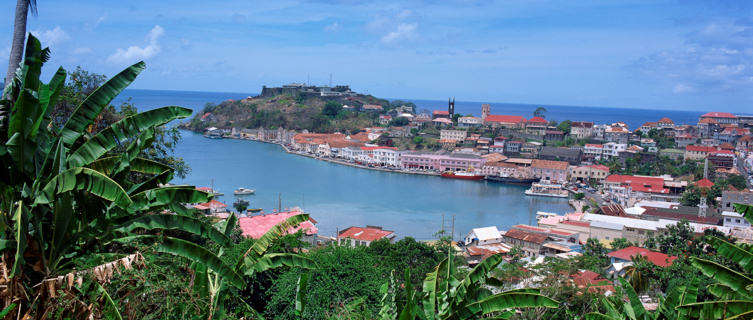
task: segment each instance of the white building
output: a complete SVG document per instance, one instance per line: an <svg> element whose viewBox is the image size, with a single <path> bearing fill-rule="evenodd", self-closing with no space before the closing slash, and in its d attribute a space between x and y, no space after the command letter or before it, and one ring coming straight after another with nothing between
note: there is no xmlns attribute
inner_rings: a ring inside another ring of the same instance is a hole
<svg viewBox="0 0 753 320"><path fill-rule="evenodd" d="M751 224L740 214L736 212L730 211L722 211L723 221L723 226L726 227L751 228Z"/></svg>
<svg viewBox="0 0 753 320"><path fill-rule="evenodd" d="M442 129L440 132L440 140L441 140L464 141L467 135L467 131L463 130Z"/></svg>
<svg viewBox="0 0 753 320"><path fill-rule="evenodd" d="M619 156L619 152L626 151L628 146L624 143L608 142L603 145L603 149L602 156L603 159L611 159Z"/></svg>
<svg viewBox="0 0 753 320"><path fill-rule="evenodd" d="M467 117L462 117L458 118L458 127L464 128L477 127L482 125L484 121L480 118L471 116L465 116Z"/></svg>
<svg viewBox="0 0 753 320"><path fill-rule="evenodd" d="M584 153L584 157L588 159L599 160L601 159L603 153L604 147L604 145L600 144L585 144L583 151Z"/></svg>
<svg viewBox="0 0 753 320"><path fill-rule="evenodd" d="M490 244L497 243L501 243L503 239L502 235L494 225L489 227L477 228L472 229L467 235L464 240L465 245L475 244L480 245Z"/></svg>

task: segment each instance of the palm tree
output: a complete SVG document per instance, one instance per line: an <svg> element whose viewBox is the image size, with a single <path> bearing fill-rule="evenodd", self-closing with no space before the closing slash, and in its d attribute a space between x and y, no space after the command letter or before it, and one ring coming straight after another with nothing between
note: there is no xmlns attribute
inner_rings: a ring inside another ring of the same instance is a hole
<svg viewBox="0 0 753 320"><path fill-rule="evenodd" d="M545 118L545 113L547 112L546 108L542 107L537 107L539 108L536 108L533 114L534 117L538 117Z"/></svg>
<svg viewBox="0 0 753 320"><path fill-rule="evenodd" d="M11 82L16 71L21 61L25 38L28 12L31 11L32 14L36 16L37 12L36 0L17 0L14 21L14 27L13 36L8 68L5 80L5 85L8 86Z"/></svg>

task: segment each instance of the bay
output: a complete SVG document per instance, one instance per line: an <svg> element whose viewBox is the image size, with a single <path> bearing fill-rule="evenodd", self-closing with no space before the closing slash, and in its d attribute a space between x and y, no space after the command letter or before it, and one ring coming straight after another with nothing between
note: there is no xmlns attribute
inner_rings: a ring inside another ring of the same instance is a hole
<svg viewBox="0 0 753 320"><path fill-rule="evenodd" d="M537 211L564 213L570 211L567 200L524 196L523 187L486 182L451 180L430 176L420 176L381 172L349 167L285 153L279 146L260 142L208 139L199 134L183 131L183 142L177 146L176 154L184 159L193 171L184 179L175 179L174 183L184 183L199 186L213 186L227 195L217 198L232 207L234 189L241 187L257 188L257 195L244 196L251 201L250 207L263 209L268 213L278 207L278 194L283 208L300 206L316 219L322 235L333 236L336 232L350 226L377 225L396 232L400 237L411 236L421 240L432 239L434 233L442 228L444 216L444 228L449 232L455 215L455 239L466 233L472 228L495 225L502 230L519 223L533 223ZM666 115L679 123L695 123L701 112L666 110L653 110L560 106L543 106L548 109L547 118L559 121L568 119L608 123L623 120L633 129L648 121L655 121ZM216 103L229 99L242 99L255 93L236 93L148 90L128 89L112 102L116 105L129 100L141 111L168 105L180 105L199 112L207 102ZM533 110L542 105L499 103L491 103L493 114L510 114L531 117ZM456 101L457 113L480 115L481 102ZM419 109L446 110L447 101L412 100Z"/></svg>

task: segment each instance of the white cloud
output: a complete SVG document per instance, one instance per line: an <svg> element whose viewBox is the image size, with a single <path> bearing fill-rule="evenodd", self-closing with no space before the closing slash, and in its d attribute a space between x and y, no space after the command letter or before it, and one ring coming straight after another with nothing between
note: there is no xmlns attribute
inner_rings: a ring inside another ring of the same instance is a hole
<svg viewBox="0 0 753 320"><path fill-rule="evenodd" d="M82 47L74 49L73 54L77 55L81 55L88 54L92 52L92 49L87 47Z"/></svg>
<svg viewBox="0 0 753 320"><path fill-rule="evenodd" d="M680 94L693 92L695 90L692 86L685 84L681 83L674 85L672 92L675 93Z"/></svg>
<svg viewBox="0 0 753 320"><path fill-rule="evenodd" d="M164 35L164 30L160 25L155 25L155 27L151 30L147 36L148 45L143 47L135 46L131 46L126 49L118 48L115 53L114 53L107 58L107 62L115 64L121 64L143 60L150 58L158 54L160 51L159 39Z"/></svg>
<svg viewBox="0 0 753 320"><path fill-rule="evenodd" d="M408 40L413 40L417 38L417 29L418 25L415 23L401 23L397 25L396 30L390 32L381 37L380 41L386 45L391 45Z"/></svg>
<svg viewBox="0 0 753 320"><path fill-rule="evenodd" d="M31 31L32 34L39 39L43 47L47 46L50 47L55 47L61 43L68 41L70 38L64 30L58 26L51 30L39 31L40 30Z"/></svg>
<svg viewBox="0 0 753 320"><path fill-rule="evenodd" d="M334 22L324 27L324 31L332 33L335 33L340 31L342 27L338 22Z"/></svg>

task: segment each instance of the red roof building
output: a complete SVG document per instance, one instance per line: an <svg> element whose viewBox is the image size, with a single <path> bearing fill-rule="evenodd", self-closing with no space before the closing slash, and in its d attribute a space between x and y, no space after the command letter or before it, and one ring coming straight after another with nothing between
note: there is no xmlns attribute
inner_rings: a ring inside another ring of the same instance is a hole
<svg viewBox="0 0 753 320"><path fill-rule="evenodd" d="M625 187L630 187L635 192L641 192L665 194L669 194L669 189L664 187L664 179L655 177L645 177L625 175L610 175L605 180L605 184L610 184Z"/></svg>
<svg viewBox="0 0 753 320"><path fill-rule="evenodd" d="M607 256L613 259L610 263L621 262L630 262L634 256L642 256L655 265L663 267L671 266L677 258L676 256L669 256L663 253L652 251L648 249L639 247L632 246L626 248L608 253Z"/></svg>
<svg viewBox="0 0 753 320"><path fill-rule="evenodd" d="M544 118L538 117L534 117L531 119L526 121L529 123L535 123L548 124L548 120L547 122Z"/></svg>
<svg viewBox="0 0 753 320"><path fill-rule="evenodd" d="M709 112L700 116L702 117L700 118L738 118L734 114L725 112Z"/></svg>
<svg viewBox="0 0 753 320"><path fill-rule="evenodd" d="M384 238L394 241L396 237L395 233L392 231L382 229L382 227L375 226L357 227L353 226L339 232L338 237L339 244L347 244L353 246L369 245L372 242Z"/></svg>
<svg viewBox="0 0 753 320"><path fill-rule="evenodd" d="M610 284L609 280L603 278L598 274L592 271L588 270L584 270L573 274L570 277L577 288L583 290L587 290L591 293L600 293L604 294L608 292L615 292L614 287Z"/></svg>
<svg viewBox="0 0 753 320"><path fill-rule="evenodd" d="M521 128L526 122L525 118L521 116L503 115L493 115L489 114L484 118L484 122L488 124L513 128Z"/></svg>
<svg viewBox="0 0 753 320"><path fill-rule="evenodd" d="M709 188L713 187L714 183L708 179L706 178L704 178L696 182L695 183L696 186L702 188Z"/></svg>
<svg viewBox="0 0 753 320"><path fill-rule="evenodd" d="M265 214L247 217L241 217L238 222L243 236L255 239L259 239L263 235L275 226L288 219L289 218L303 213L302 211L294 210L294 211ZM288 234L293 234L303 229L303 233L308 236L316 236L318 229L315 225L316 221L311 218L307 221L305 221L296 227L290 228L287 231Z"/></svg>

